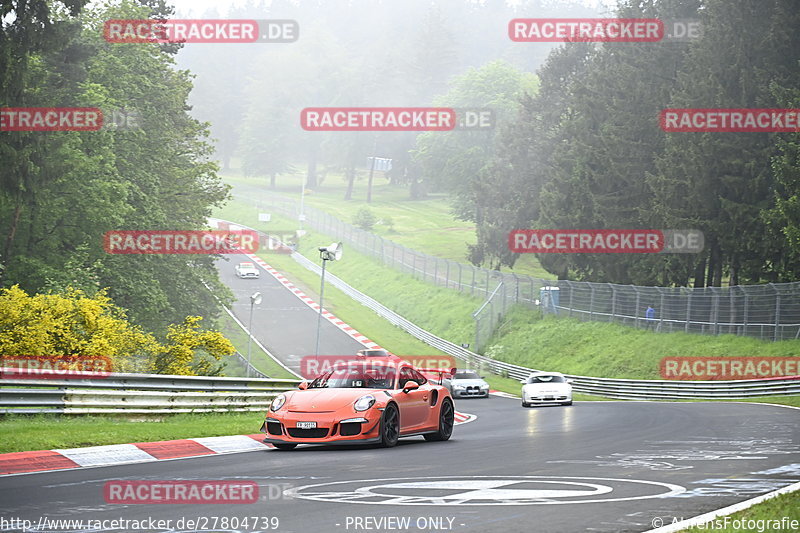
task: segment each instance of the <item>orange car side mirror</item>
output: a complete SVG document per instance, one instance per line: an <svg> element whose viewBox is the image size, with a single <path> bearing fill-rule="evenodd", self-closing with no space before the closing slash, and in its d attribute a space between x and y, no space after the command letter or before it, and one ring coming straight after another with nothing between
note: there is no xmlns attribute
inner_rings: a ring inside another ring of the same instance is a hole
<svg viewBox="0 0 800 533"><path fill-rule="evenodd" d="M298 388L301 390L305 390L308 389L308 382L304 381L303 381L299 384Z"/></svg>
<svg viewBox="0 0 800 533"><path fill-rule="evenodd" d="M403 393L407 393L412 390L415 390L419 388L419 384L417 382L413 381L409 381L404 385L403 389Z"/></svg>

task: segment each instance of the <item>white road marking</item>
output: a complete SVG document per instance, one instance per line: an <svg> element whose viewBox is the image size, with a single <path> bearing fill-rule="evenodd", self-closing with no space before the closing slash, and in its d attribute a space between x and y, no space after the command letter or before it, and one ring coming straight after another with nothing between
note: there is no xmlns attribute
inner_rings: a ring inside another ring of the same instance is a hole
<svg viewBox="0 0 800 533"><path fill-rule="evenodd" d="M241 435L236 436L207 437L190 439L219 454L251 450L268 449L268 446L253 439L247 436Z"/></svg>
<svg viewBox="0 0 800 533"><path fill-rule="evenodd" d="M440 476L423 478L395 478L340 481L309 485L289 489L283 492L288 497L317 501L364 504L369 505L457 505L461 506L514 505L561 505L575 503L597 503L670 497L682 494L686 489L682 486L655 481L609 478L545 476ZM642 488L639 495L601 498L595 496L612 493L615 485L619 488L632 485ZM535 487L538 485L582 486L584 490L546 486ZM348 490L342 485L360 485ZM416 495L414 489L420 491Z"/></svg>

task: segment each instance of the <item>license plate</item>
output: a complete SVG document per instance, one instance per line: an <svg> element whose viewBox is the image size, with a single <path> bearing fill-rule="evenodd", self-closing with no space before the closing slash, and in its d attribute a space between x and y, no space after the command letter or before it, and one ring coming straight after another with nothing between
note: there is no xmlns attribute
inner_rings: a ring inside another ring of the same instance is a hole
<svg viewBox="0 0 800 533"><path fill-rule="evenodd" d="M317 427L317 423L315 422L297 422L295 426L299 429L316 429Z"/></svg>

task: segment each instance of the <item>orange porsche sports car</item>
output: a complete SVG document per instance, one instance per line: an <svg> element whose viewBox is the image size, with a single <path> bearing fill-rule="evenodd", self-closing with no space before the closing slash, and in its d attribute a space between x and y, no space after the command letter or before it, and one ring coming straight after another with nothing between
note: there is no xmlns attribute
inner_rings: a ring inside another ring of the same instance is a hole
<svg viewBox="0 0 800 533"><path fill-rule="evenodd" d="M301 444L379 444L385 447L395 446L400 437L423 435L426 440L441 441L450 439L454 425L454 403L447 388L428 380L408 362L394 356L382 357L365 357L337 365L311 381L301 383L299 390L282 393L272 401L261 429L268 436L263 440L281 450L290 450Z"/></svg>

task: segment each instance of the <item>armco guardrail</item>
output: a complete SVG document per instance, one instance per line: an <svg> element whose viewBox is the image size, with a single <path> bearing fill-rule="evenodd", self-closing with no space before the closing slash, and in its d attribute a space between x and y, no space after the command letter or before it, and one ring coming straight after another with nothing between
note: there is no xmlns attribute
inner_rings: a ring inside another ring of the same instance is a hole
<svg viewBox="0 0 800 533"><path fill-rule="evenodd" d="M800 376L778 379L735 381L675 381L615 379L568 375L576 392L621 399L740 399L761 396L800 394ZM484 368L494 373L517 379L525 379L534 369L495 360L475 353L434 335L392 311L375 300L352 287L329 271L326 275L327 281L349 296L372 310L382 317L426 343L448 354L463 360L470 366ZM296 252L291 255L297 262L317 274L321 274L321 268L309 259Z"/></svg>
<svg viewBox="0 0 800 533"><path fill-rule="evenodd" d="M652 287L536 278L526 275L487 269L448 260L410 249L370 232L365 231L306 204L302 209L306 226L342 241L349 248L370 256L387 266L434 284L488 299L499 282L504 282L504 297L511 303L532 307L550 313L592 321L615 322L638 328L651 328L657 332L680 331L715 335L727 333L776 341L800 338L800 282L726 287ZM247 194L233 193L237 199L254 205L261 211L276 211L297 221L301 205L294 199L273 195L262 197L263 189L248 189ZM495 312L488 316L476 315L479 344L497 324ZM646 320L645 312L649 305L655 309L655 321ZM505 300L499 314L507 308Z"/></svg>
<svg viewBox="0 0 800 533"><path fill-rule="evenodd" d="M136 374L114 373L102 378L86 379L32 379L16 377L0 379L0 414L27 414L38 413L71 414L166 414L196 412L263 411L278 393L294 388L299 384L299 380ZM12 369L2 369L2 376L9 376Z"/></svg>

